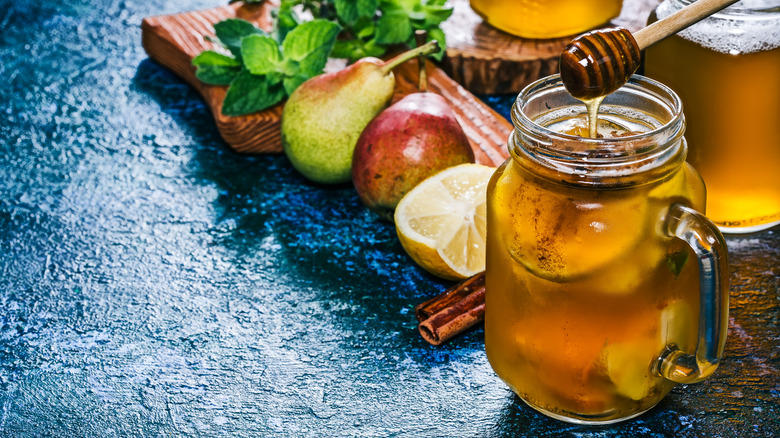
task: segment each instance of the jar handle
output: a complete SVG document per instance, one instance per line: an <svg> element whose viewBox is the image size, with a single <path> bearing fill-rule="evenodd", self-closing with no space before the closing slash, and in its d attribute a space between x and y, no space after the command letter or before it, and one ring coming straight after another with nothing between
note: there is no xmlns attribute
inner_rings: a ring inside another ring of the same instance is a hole
<svg viewBox="0 0 780 438"><path fill-rule="evenodd" d="M668 344L654 365L654 371L667 379L680 383L691 383L703 380L714 372L723 354L728 326L728 314L729 292L727 250L723 236L716 226L707 218L695 210L679 204L674 204L669 209L665 223L665 230L668 235L680 238L690 246L697 256L700 280L700 305L698 335L695 355L683 352L674 344Z"/></svg>

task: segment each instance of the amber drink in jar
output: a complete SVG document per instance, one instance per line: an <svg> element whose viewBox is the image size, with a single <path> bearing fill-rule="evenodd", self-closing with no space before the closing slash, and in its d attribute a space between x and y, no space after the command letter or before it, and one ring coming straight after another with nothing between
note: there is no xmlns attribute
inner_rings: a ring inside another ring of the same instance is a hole
<svg viewBox="0 0 780 438"><path fill-rule="evenodd" d="M689 143L689 160L703 176L708 190L707 215L726 233L740 233L760 231L780 224L780 3L776 0L744 0L647 49L645 56L645 73L673 88L682 99L689 127L685 133ZM686 0L666 0L656 10L650 21L665 17L690 3Z"/></svg>
<svg viewBox="0 0 780 438"><path fill-rule="evenodd" d="M577 34L605 23L619 15L622 7L622 0L470 0L471 8L488 23L496 28L521 37L538 39L562 37Z"/></svg>
<svg viewBox="0 0 780 438"><path fill-rule="evenodd" d="M570 422L600 424L615 422L642 414L661 400L676 383L703 380L715 370L724 348L728 309L727 253L721 233L701 212L705 209L705 186L695 169L686 162L685 124L678 96L660 83L638 76L601 103L597 138L581 137L588 132L585 106L566 92L558 75L534 82L520 93L512 110L514 129L509 141L511 156L496 172L488 185L485 340L488 359L498 376L529 405L547 415Z"/></svg>

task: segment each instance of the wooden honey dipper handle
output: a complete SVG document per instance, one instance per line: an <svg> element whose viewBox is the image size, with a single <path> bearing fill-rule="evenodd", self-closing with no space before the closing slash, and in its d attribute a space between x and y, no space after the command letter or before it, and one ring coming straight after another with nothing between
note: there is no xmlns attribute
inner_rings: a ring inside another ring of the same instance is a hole
<svg viewBox="0 0 780 438"><path fill-rule="evenodd" d="M739 0L698 0L671 15L644 28L632 35L626 28L599 29L580 35L567 45L560 57L560 71L562 80L569 93L576 98L586 101L610 94L625 84L640 64L640 51L657 42L734 3Z"/></svg>
<svg viewBox="0 0 780 438"><path fill-rule="evenodd" d="M692 25L705 18L738 1L739 0L697 0L691 4L677 11L671 15L663 19L653 23L633 34L635 40L640 50L642 50Z"/></svg>

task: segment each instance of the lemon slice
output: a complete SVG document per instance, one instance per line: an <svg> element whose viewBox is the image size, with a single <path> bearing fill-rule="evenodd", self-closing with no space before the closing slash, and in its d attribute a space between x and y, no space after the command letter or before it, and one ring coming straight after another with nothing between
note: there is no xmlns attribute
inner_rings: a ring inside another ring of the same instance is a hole
<svg viewBox="0 0 780 438"><path fill-rule="evenodd" d="M432 274L442 278L455 280L469 277L485 270L486 188L495 168L476 164L462 164L442 171L424 180L402 198L396 208L394 218L397 233L404 249L415 262Z"/></svg>
<svg viewBox="0 0 780 438"><path fill-rule="evenodd" d="M635 400L641 400L650 393L657 380L652 374L651 369L654 352L647 345L632 343L620 343L607 346L603 353L606 358L607 374L615 386L616 391L620 394Z"/></svg>
<svg viewBox="0 0 780 438"><path fill-rule="evenodd" d="M697 320L690 306L683 301L675 301L664 308L660 317L660 340L659 351L669 344L674 344L683 351L690 352L690 347L696 344L697 328Z"/></svg>
<svg viewBox="0 0 780 438"><path fill-rule="evenodd" d="M502 233L500 240L505 242L510 256L535 276L554 282L571 282L589 278L598 278L595 273L616 269L616 265L632 258L639 245L654 231L652 217L649 213L649 202L644 193L626 190L601 190L586 194L582 189L570 188L553 184L530 177L516 166L508 166L501 176L496 181L495 194L496 233Z"/></svg>
<svg viewBox="0 0 780 438"><path fill-rule="evenodd" d="M617 392L634 400L640 400L646 397L663 379L652 374L652 365L656 358L667 344L675 344L684 351L688 351L689 347L695 345L696 329L694 314L689 306L684 301L675 301L665 307L658 317L658 328L659 336L657 340L649 339L611 344L602 349L601 358L605 361L608 378L614 383Z"/></svg>

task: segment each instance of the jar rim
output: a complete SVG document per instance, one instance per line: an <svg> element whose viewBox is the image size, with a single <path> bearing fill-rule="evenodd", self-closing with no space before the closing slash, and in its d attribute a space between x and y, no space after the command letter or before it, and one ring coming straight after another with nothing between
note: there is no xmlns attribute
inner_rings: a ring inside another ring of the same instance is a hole
<svg viewBox="0 0 780 438"><path fill-rule="evenodd" d="M727 55L744 55L775 50L780 46L780 4L775 0L755 0L747 2L743 0L728 7L678 32L674 38L681 38L704 48ZM663 19L691 4L691 0L665 0L658 5L654 12L655 18Z"/></svg>
<svg viewBox="0 0 780 438"><path fill-rule="evenodd" d="M714 14L713 17L726 17L733 18L738 16L751 15L774 14L780 14L780 5L774 0L742 0L731 5ZM671 0L682 7L687 6L698 0Z"/></svg>
<svg viewBox="0 0 780 438"><path fill-rule="evenodd" d="M613 138L596 138L582 137L558 132L538 124L522 111L525 105L536 93L545 92L557 92L565 88L558 73L538 80L525 87L518 95L512 108L511 116L515 127L521 127L552 139L559 139L576 142L593 147L583 151L560 151L564 153L570 152L576 155L588 155L594 153L603 154L613 152L615 156L626 155L634 155L641 151L633 150L627 150L619 145L629 142L635 143L643 139L656 136L661 132L684 122L683 105L681 100L677 94L667 86L651 78L635 74L629 80L627 84L613 94L625 92L629 90L640 90L649 97L665 100L669 107L670 119L654 129L637 134ZM609 103L609 96L603 103Z"/></svg>
<svg viewBox="0 0 780 438"><path fill-rule="evenodd" d="M559 75L552 75L538 80L524 88L518 95L512 109L511 116L515 128L509 141L510 151L515 158L532 162L552 172L553 178L560 179L565 175L576 176L573 182L601 185L612 178L617 185L645 178L638 175L647 173L664 174L681 165L687 155L687 147L683 138L685 123L682 101L673 90L658 81L639 75L633 75L625 85L605 98L602 104L608 107L622 108L653 121L653 128L637 134L611 138L584 138L555 131L539 124L537 120L560 109L584 108L584 104L570 96L563 85Z"/></svg>

